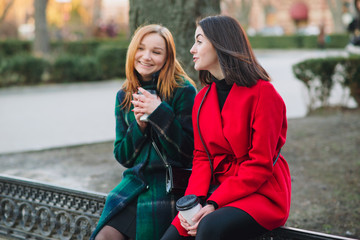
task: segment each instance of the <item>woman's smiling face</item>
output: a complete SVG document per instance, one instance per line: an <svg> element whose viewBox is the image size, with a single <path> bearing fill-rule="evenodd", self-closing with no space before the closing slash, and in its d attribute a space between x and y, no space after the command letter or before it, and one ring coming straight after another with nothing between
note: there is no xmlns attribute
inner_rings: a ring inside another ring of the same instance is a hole
<svg viewBox="0 0 360 240"><path fill-rule="evenodd" d="M164 66L166 59L166 43L164 39L159 34L155 33L150 33L143 37L139 45L135 55L135 63L134 65L136 70L142 77L144 81L149 81L154 73L158 71Z"/></svg>

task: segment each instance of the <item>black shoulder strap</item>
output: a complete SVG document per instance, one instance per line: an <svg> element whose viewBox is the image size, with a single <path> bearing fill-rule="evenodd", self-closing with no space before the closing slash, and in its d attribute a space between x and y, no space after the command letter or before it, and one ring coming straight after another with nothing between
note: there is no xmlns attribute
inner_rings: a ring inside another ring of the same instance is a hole
<svg viewBox="0 0 360 240"><path fill-rule="evenodd" d="M209 87L204 95L202 100L199 106L198 112L197 115L197 126L200 139L203 145L205 150L208 157L209 162L211 171L211 178L213 178L213 166L211 160L210 155L202 138L199 124L199 117L201 108L204 101L211 87L211 83L209 86Z"/></svg>
<svg viewBox="0 0 360 240"><path fill-rule="evenodd" d="M275 165L279 157L281 152L281 147L276 158L273 163L273 167Z"/></svg>

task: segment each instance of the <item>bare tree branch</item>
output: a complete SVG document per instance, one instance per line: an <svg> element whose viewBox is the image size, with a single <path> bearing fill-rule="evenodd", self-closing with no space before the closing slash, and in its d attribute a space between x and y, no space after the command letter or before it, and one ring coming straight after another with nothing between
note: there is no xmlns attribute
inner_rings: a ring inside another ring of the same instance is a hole
<svg viewBox="0 0 360 240"><path fill-rule="evenodd" d="M7 0L9 1L3 0L6 2L4 3L5 5L4 9L2 13L0 13L0 25L3 22L9 10L13 4L14 2L14 0Z"/></svg>

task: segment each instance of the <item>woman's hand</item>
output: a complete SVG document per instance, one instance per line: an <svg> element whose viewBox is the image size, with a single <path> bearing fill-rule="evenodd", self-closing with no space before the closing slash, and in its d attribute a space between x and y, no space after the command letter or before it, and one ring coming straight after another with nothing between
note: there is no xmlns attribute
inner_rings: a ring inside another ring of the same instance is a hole
<svg viewBox="0 0 360 240"><path fill-rule="evenodd" d="M215 211L215 209L213 205L209 204L201 208L199 212L195 214L192 220L195 224L192 226L180 215L182 214L178 214L178 216L180 220L181 226L186 230L188 234L192 236L196 236L198 226L200 221L207 215Z"/></svg>
<svg viewBox="0 0 360 240"><path fill-rule="evenodd" d="M135 111L136 105L135 101L136 102L138 101L133 100L132 102L134 106L134 109L132 110L134 113L135 118L140 129L143 134L145 130L148 124L149 123L140 120L140 118L144 113L137 111Z"/></svg>
<svg viewBox="0 0 360 240"><path fill-rule="evenodd" d="M147 125L147 122L140 121L140 117L145 113L149 115L161 104L161 100L159 96L157 96L153 95L144 89L140 87L139 90L142 94L143 95L137 94L133 94L133 98L132 103L134 105L134 109L132 110L134 113L137 122L143 133Z"/></svg>

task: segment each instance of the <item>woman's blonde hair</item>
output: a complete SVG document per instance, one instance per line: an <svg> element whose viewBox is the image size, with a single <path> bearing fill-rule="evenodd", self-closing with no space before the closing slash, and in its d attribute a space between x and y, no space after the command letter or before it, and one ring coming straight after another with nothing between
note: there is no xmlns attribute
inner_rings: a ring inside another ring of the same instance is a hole
<svg viewBox="0 0 360 240"><path fill-rule="evenodd" d="M127 50L126 67L126 80L122 87L125 93L125 97L122 103L123 108L130 109L131 104L132 94L135 93L140 85L134 65L135 63L135 55L142 40L147 35L153 33L159 34L165 41L166 45L166 55L167 55L165 63L160 72L157 85L157 89L162 99L166 100L170 98L175 88L179 86L179 82L182 82L184 77L186 79L195 86L195 84L185 72L176 58L176 52L175 45L172 34L167 28L157 24L143 26L138 28L135 32Z"/></svg>

